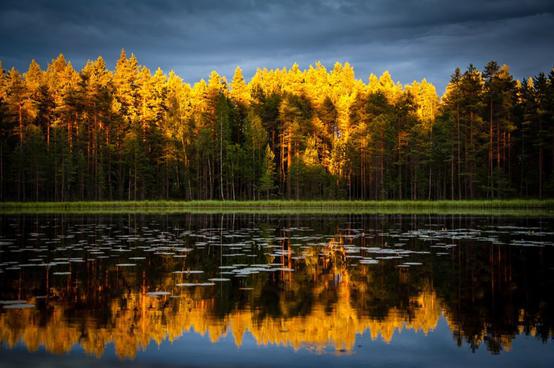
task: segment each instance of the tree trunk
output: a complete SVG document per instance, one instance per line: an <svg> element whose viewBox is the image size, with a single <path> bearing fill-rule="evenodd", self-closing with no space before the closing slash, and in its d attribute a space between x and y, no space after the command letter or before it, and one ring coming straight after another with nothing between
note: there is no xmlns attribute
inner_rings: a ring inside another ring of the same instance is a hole
<svg viewBox="0 0 554 368"><path fill-rule="evenodd" d="M292 154L292 150L291 135L290 128L287 132L287 166L286 170L287 174L286 173L287 180L287 198L291 198L291 176Z"/></svg>
<svg viewBox="0 0 554 368"><path fill-rule="evenodd" d="M488 197L490 198L494 197L494 193L493 186L494 186L493 179L493 106L492 97L490 97L489 121L489 142L488 157L489 165L488 176L489 174L488 181L489 187L487 191Z"/></svg>
<svg viewBox="0 0 554 368"><path fill-rule="evenodd" d="M220 113L220 129L219 133L220 137L220 184L220 192L221 200L225 200L223 186L223 130L222 132L223 124L221 115L221 111Z"/></svg>
<svg viewBox="0 0 554 368"><path fill-rule="evenodd" d="M457 175L458 195L458 200L461 200L461 146L460 125L460 114L459 107L457 104L456 108L457 122L457 147L458 145L457 154Z"/></svg>
<svg viewBox="0 0 554 368"><path fill-rule="evenodd" d="M21 147L23 143L23 127L22 108L22 103L19 103L18 106L18 115L19 133L19 141Z"/></svg>

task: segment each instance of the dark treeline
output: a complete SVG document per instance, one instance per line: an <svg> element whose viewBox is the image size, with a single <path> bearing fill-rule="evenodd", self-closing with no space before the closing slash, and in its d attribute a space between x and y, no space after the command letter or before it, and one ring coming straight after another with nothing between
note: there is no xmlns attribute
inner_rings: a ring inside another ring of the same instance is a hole
<svg viewBox="0 0 554 368"><path fill-rule="evenodd" d="M456 68L444 96L439 98L433 85L424 80L403 86L394 82L387 71L379 77L371 75L366 83L355 78L351 65L337 63L331 71L318 63L303 71L295 64L289 69L259 69L248 84L237 67L231 83L213 71L208 79L190 86L171 71L167 76L159 69L153 73L123 52L113 71L108 70L102 58L88 62L79 72L61 55L50 63L44 71L34 60L26 72L0 70L0 200L32 200L201 199L333 198L360 199L454 199L553 196L554 189L554 70L522 81L514 80L507 66L491 62L481 71L470 65L464 72Z"/></svg>

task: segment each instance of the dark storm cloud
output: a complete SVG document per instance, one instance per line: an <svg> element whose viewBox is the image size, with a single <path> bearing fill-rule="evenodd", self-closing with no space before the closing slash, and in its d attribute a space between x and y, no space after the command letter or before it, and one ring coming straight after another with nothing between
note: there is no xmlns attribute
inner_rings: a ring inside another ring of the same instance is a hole
<svg viewBox="0 0 554 368"><path fill-rule="evenodd" d="M78 67L88 60L102 54L112 66L122 48L135 53L141 62L152 68L159 66L166 70L173 69L187 80L193 82L208 75L212 68L230 76L236 64L242 66L248 76L258 67L282 67L297 62L304 67L318 59L330 67L335 61L349 61L355 66L358 77L366 80L369 73L381 73L388 68L396 79L406 83L426 77L442 90L454 68L472 63L481 66L490 59L509 64L517 78L550 70L554 62L554 1L506 0L496 1L466 0L457 2L432 0L376 1L339 0L303 1L284 0L182 1L20 1L3 0L0 6L0 57L6 65L25 70L30 60L35 58L44 66L61 51Z"/></svg>

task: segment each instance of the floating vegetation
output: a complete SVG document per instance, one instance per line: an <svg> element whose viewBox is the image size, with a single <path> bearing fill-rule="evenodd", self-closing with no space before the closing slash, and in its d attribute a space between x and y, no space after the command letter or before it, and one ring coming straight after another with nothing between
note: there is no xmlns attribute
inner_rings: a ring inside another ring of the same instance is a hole
<svg viewBox="0 0 554 368"><path fill-rule="evenodd" d="M200 283L179 283L174 286L181 287L198 287L213 286L216 284L212 282L204 282Z"/></svg>
<svg viewBox="0 0 554 368"><path fill-rule="evenodd" d="M177 271L173 271L174 274L201 274L205 272L202 270L179 270Z"/></svg>
<svg viewBox="0 0 554 368"><path fill-rule="evenodd" d="M153 291L151 292L147 292L146 295L150 297L159 297L164 296L171 295L171 293L167 291Z"/></svg>
<svg viewBox="0 0 554 368"><path fill-rule="evenodd" d="M374 259L362 259L358 262L361 264L367 265L378 264L379 262L378 260Z"/></svg>
<svg viewBox="0 0 554 368"><path fill-rule="evenodd" d="M3 305L3 309L23 309L34 308L35 306L34 304L22 303L14 303L12 304L5 304Z"/></svg>
<svg viewBox="0 0 554 368"><path fill-rule="evenodd" d="M22 304L26 303L26 300L0 300L0 305L9 305L18 304Z"/></svg>

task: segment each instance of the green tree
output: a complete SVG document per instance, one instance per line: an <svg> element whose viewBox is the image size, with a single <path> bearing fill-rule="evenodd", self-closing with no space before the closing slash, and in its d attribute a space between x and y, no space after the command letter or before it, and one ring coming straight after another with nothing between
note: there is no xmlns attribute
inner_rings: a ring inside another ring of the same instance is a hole
<svg viewBox="0 0 554 368"><path fill-rule="evenodd" d="M261 193L265 193L267 199L269 199L271 193L275 187L274 176L275 178L275 156L268 143L265 149L264 159L263 164L262 174L259 181L259 189Z"/></svg>

